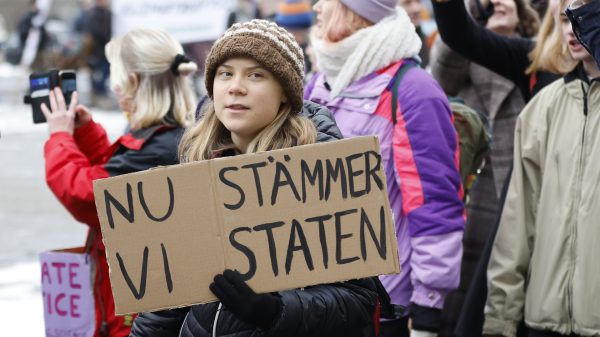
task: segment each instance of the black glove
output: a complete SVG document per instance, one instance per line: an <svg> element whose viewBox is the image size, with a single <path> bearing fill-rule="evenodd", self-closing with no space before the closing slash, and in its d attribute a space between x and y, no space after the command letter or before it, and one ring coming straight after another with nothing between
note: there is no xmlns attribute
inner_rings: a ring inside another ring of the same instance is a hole
<svg viewBox="0 0 600 337"><path fill-rule="evenodd" d="M256 294L246 283L239 272L226 269L223 274L219 274L214 277L214 282L210 284L209 288L219 299L225 307L239 319L245 322L256 326L261 329L265 330L271 327L279 315L282 308L282 302L279 296L268 294Z"/></svg>
<svg viewBox="0 0 600 337"><path fill-rule="evenodd" d="M410 317L412 321L412 329L424 331L435 332L435 333L439 332L441 325L441 310L435 308L431 308L418 305L414 303L410 303Z"/></svg>

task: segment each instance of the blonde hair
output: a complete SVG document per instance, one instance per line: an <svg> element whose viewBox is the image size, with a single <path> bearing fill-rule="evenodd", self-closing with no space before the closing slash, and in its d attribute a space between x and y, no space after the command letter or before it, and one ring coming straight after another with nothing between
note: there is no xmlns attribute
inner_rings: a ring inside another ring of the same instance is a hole
<svg viewBox="0 0 600 337"><path fill-rule="evenodd" d="M532 62L526 70L526 74L532 74L538 71L548 71L557 74L563 75L574 69L577 63L572 57L568 50L567 41L565 41L561 30L560 19L555 14L549 6L544 16L541 27L538 33L534 49L529 54L529 58ZM560 0L559 11L566 6L568 0Z"/></svg>
<svg viewBox="0 0 600 337"><path fill-rule="evenodd" d="M179 145L179 156L181 162L199 161L219 157L224 151L236 149L231 138L231 134L216 116L214 106L211 102L203 117L194 125L186 130ZM249 144L246 153L252 153L287 148L300 145L312 144L316 142L316 128L311 120L291 110L287 104L283 104L274 120L262 130Z"/></svg>
<svg viewBox="0 0 600 337"><path fill-rule="evenodd" d="M331 11L331 16L324 28L324 36L320 37L326 41L334 43L342 40L352 35L352 34L360 29L368 27L373 25L373 23L359 15L350 9L339 0L335 0L334 8Z"/></svg>
<svg viewBox="0 0 600 337"><path fill-rule="evenodd" d="M132 31L121 37L112 39L105 48L107 58L111 65L110 81L112 90L119 93L122 98L132 99L133 105L130 123L133 130L139 129L158 124L175 124L186 126L192 123L196 100L188 75L196 71L198 67L194 62L181 63L177 68L179 76L175 75L171 70L171 66L177 54L183 54L183 49L180 43L164 31L149 29L141 29Z"/></svg>

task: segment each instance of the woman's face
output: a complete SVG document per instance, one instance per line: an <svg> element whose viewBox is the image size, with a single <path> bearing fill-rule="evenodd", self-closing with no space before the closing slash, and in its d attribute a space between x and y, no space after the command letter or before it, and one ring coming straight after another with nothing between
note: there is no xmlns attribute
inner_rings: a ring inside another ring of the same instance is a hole
<svg viewBox="0 0 600 337"><path fill-rule="evenodd" d="M491 2L494 6L494 11L492 15L488 20L486 26L489 29L500 34L507 35L514 33L516 31L519 21L517 9L514 0L491 0Z"/></svg>
<svg viewBox="0 0 600 337"><path fill-rule="evenodd" d="M572 26L570 21L564 12L560 12L560 23L563 35L564 41L563 43L567 43L569 52L572 57L577 61L581 61L587 58L591 58L591 56L584 47L580 44L572 30Z"/></svg>
<svg viewBox="0 0 600 337"><path fill-rule="evenodd" d="M250 58L235 57L227 60L217 68L213 85L214 105L216 116L231 133L233 142L238 145L238 140L246 145L253 139L269 124L274 120L278 113L281 105L286 99L282 86L271 72L265 69L254 60Z"/></svg>
<svg viewBox="0 0 600 337"><path fill-rule="evenodd" d="M128 119L129 119L130 114L134 113L135 108L133 100L133 96L126 93L124 88L120 85L116 85L111 88L117 99L120 109L125 113ZM135 75L130 73L129 78L130 82Z"/></svg>
<svg viewBox="0 0 600 337"><path fill-rule="evenodd" d="M416 27L420 26L421 22L421 13L423 9L423 4L422 6L421 0L399 0L399 5L406 11L414 26Z"/></svg>
<svg viewBox="0 0 600 337"><path fill-rule="evenodd" d="M338 0L320 0L312 7L316 15L316 19L315 23L313 27L314 31L318 37L323 37L325 34L325 28L330 20L335 6Z"/></svg>

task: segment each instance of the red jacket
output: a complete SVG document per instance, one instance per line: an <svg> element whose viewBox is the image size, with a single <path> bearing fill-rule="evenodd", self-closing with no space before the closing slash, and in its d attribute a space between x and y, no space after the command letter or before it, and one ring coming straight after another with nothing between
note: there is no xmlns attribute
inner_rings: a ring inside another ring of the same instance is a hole
<svg viewBox="0 0 600 337"><path fill-rule="evenodd" d="M72 215L77 220L89 226L88 239L88 249L95 263L94 292L96 307L96 328L95 337L109 336L113 337L128 336L131 328L133 317L129 315L116 317L114 313L114 302L108 274L108 267L94 200L93 187L94 180L143 170L160 165L172 165L177 163L177 147L183 128L159 125L135 131L120 137L114 144L110 145L104 127L92 121L80 128L76 129L73 136L65 132L52 133L45 145L44 152L46 167L46 181L53 193Z"/></svg>

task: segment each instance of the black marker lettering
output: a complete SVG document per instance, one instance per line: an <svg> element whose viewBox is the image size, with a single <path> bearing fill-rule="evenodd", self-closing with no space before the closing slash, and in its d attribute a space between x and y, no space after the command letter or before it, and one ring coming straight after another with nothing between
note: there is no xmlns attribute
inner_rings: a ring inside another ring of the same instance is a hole
<svg viewBox="0 0 600 337"><path fill-rule="evenodd" d="M170 294L171 293L173 289L173 285L172 278L169 265L166 249L163 243L161 243L161 247L162 251L164 268L167 287L167 288Z"/></svg>
<svg viewBox="0 0 600 337"><path fill-rule="evenodd" d="M228 186L233 188L238 191L240 195L240 199L238 203L234 204L226 204L225 202L224 206L228 209L232 210L236 210L240 208L244 203L245 199L245 194L242 188L238 185L225 178L225 173L229 171L238 171L238 167L227 167L222 169L221 169L219 173L219 177L222 183Z"/></svg>
<svg viewBox="0 0 600 337"><path fill-rule="evenodd" d="M257 267L256 259L255 255L251 249L235 240L235 235L240 232L246 232L251 233L252 230L248 227L240 227L232 230L229 236L229 240L231 245L235 248L241 252L246 256L248 260L249 268L248 272L242 275L244 281L251 279L255 275Z"/></svg>
<svg viewBox="0 0 600 337"><path fill-rule="evenodd" d="M347 258L342 258L342 240L349 238L354 235L350 233L342 234L342 228L341 217L352 214L357 213L357 209L344 210L346 211L337 212L334 214L335 218L336 240L336 261L338 265L347 264L353 262L359 259L358 255L353 257Z"/></svg>
<svg viewBox="0 0 600 337"><path fill-rule="evenodd" d="M302 202L305 203L307 199L306 182L307 178L311 186L315 186L318 182L319 192L319 200L323 200L324 196L323 175L323 165L321 160L316 161L314 169L311 171L306 161L301 159L302 192Z"/></svg>
<svg viewBox="0 0 600 337"><path fill-rule="evenodd" d="M260 162L258 163L245 165L241 167L245 169L251 168L253 172L255 182L257 195L259 206L263 206L263 198L260 177L258 173L258 168L264 167L267 166L267 162Z"/></svg>
<svg viewBox="0 0 600 337"><path fill-rule="evenodd" d="M362 170L354 171L352 165L352 161L362 157L365 155L362 153L357 153L346 157L346 164L348 168L349 186L350 194L352 198L357 198L367 193L366 187L364 190L360 190L356 191L355 188L355 177L360 176L365 172Z"/></svg>
<svg viewBox="0 0 600 337"><path fill-rule="evenodd" d="M116 208L119 213L129 221L129 223L134 223L134 212L132 194L132 187L128 182L126 186L127 196L128 212L124 206L105 189L104 191L106 210L109 224L112 230L114 227L114 220L113 218L111 204Z"/></svg>
<svg viewBox="0 0 600 337"><path fill-rule="evenodd" d="M343 200L347 198L347 182L346 175L342 159L338 157L335 161L335 168L329 159L326 160L326 175L325 196L325 200L329 200L329 198L331 191L331 182L332 180L337 182L339 176L342 196Z"/></svg>
<svg viewBox="0 0 600 337"><path fill-rule="evenodd" d="M361 252L363 260L366 261L367 257L367 252L365 238L365 228L368 227L370 235L376 247L379 254L382 259L386 260L386 248L385 211L383 205L380 210L380 231L379 240L377 240L376 234L374 229L364 209L361 208L360 230L361 236L360 234L361 243L360 241L361 248Z"/></svg>
<svg viewBox="0 0 600 337"><path fill-rule="evenodd" d="M294 251L302 250L303 252L308 269L312 271L314 268L311 254L301 225L297 220L293 219L291 229L289 242L287 252L286 260L285 264L286 272L289 275L291 267L293 256ZM300 241L300 245L296 246L295 244L296 238L297 234Z"/></svg>
<svg viewBox="0 0 600 337"><path fill-rule="evenodd" d="M273 234L273 229L283 226L285 223L282 221L277 221L279 222L268 223L260 225L253 227L253 230L257 232L260 231L266 231L267 235L270 256L272 268L274 276L278 276L278 264L276 250L276 245L275 240Z"/></svg>
<svg viewBox="0 0 600 337"><path fill-rule="evenodd" d="M302 201L296 187L285 164L280 162L276 162L276 169L275 174L274 183L271 196L271 205L275 205L277 198L279 188L284 186L289 185L297 201ZM281 179L282 173L285 177L284 181Z"/></svg>
<svg viewBox="0 0 600 337"><path fill-rule="evenodd" d="M365 154L365 166L367 169L366 189L369 194L371 186L371 176L378 187L380 191L383 190L383 183L378 175L381 169L381 156L377 152L373 151L366 151ZM375 157L376 161L375 167L370 167L370 156Z"/></svg>
<svg viewBox="0 0 600 337"><path fill-rule="evenodd" d="M138 182L138 193L141 204L147 216L152 220L156 222L161 222L169 218L173 212L174 206L174 196L173 185L171 179L167 176L167 180L169 192L169 206L167 211L164 216L159 218L154 216L150 211L145 200L143 190L143 185L142 181Z"/></svg>
<svg viewBox="0 0 600 337"><path fill-rule="evenodd" d="M326 235L324 222L331 219L334 216L330 215L325 215L306 219L306 222L319 222L319 235L322 252L323 259L323 263L326 270L328 267L328 251Z"/></svg>
<svg viewBox="0 0 600 337"><path fill-rule="evenodd" d="M147 275L148 259L149 250L147 246L144 249L143 255L141 275L140 282L140 287L139 292L133 283L126 269L123 261L119 253L117 251L116 255L119 265L121 271L126 282L135 298L139 301L145 295Z"/></svg>

